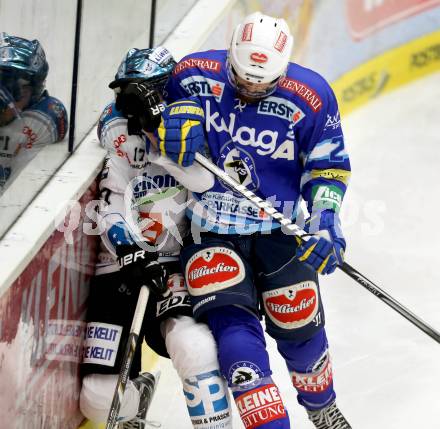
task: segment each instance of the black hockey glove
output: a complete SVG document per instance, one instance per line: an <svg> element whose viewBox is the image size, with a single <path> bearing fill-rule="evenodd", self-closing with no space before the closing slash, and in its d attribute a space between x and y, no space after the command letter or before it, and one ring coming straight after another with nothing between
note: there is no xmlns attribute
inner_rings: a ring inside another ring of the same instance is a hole
<svg viewBox="0 0 440 429"><path fill-rule="evenodd" d="M120 111L128 120L128 132L131 136L132 134L141 135L143 130L148 132L152 132L158 128L161 120L161 114L165 107L160 94L157 90L151 88L147 83L141 82L130 82L122 86L120 91L116 97L116 109Z"/></svg>
<svg viewBox="0 0 440 429"><path fill-rule="evenodd" d="M158 261L158 256L157 252L150 252L142 249L136 245L120 245L116 247L117 258L121 273L128 287L134 289L139 290L142 286L146 285L152 292L161 297L168 297L171 293L167 286L168 274L164 267Z"/></svg>

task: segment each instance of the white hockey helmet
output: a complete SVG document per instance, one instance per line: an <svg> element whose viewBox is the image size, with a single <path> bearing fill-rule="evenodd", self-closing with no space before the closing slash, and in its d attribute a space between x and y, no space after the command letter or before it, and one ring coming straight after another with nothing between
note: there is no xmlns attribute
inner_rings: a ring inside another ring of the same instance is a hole
<svg viewBox="0 0 440 429"><path fill-rule="evenodd" d="M293 47L293 39L288 26L284 19L278 19L265 15L260 12L256 12L246 17L234 30L228 55L228 75L231 82L242 95L265 97L274 91L279 79L285 75ZM263 87L264 91L258 90L254 93L237 84L237 76L243 81Z"/></svg>

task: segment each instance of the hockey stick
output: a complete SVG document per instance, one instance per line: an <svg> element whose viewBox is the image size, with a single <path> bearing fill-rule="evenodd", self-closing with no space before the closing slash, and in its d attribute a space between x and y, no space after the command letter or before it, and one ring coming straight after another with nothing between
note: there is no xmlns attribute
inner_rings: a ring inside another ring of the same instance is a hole
<svg viewBox="0 0 440 429"><path fill-rule="evenodd" d="M109 413L105 429L114 429L118 417L122 399L124 394L129 375L135 352L138 338L143 321L149 297L150 291L147 286L142 286L140 290L134 315L121 367Z"/></svg>
<svg viewBox="0 0 440 429"><path fill-rule="evenodd" d="M233 190L245 197L272 218L276 220L283 226L295 235L300 237L306 242L309 238L306 232L299 227L274 208L271 203L262 199L232 178L225 172L199 153L195 153L195 160L225 183ZM345 261L339 268L350 277L400 314L437 342L440 343L440 333L421 319L379 287L348 264Z"/></svg>

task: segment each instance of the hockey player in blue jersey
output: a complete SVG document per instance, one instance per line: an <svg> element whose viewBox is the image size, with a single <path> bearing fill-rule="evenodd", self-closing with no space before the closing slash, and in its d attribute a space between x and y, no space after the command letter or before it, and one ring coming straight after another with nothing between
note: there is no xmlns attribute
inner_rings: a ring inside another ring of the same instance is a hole
<svg viewBox="0 0 440 429"><path fill-rule="evenodd" d="M318 429L347 429L351 427L336 405L332 368L324 326L325 320L317 274L331 274L343 260L345 245L338 216L350 174L350 162L345 148L336 99L329 85L319 74L289 61L294 41L284 20L270 17L257 12L249 16L235 29L229 50L215 50L190 54L178 63L166 88L170 103L162 116L162 123L158 130L161 152L183 166L191 166L196 151L206 152L204 139L199 131L203 124L208 153L213 162L262 198L270 200L284 214L299 222L300 200L304 199L310 216L305 226L311 236L307 242L298 241L247 200L231 191L219 180L206 192L193 194L194 202L188 213L192 221L195 242L182 250L181 256L195 317L207 321L218 344L220 367L231 388L245 428L290 428L289 418L271 374L264 336L258 316L264 314L267 333L276 340L279 351L285 360L300 403L306 408L310 420Z"/></svg>
<svg viewBox="0 0 440 429"><path fill-rule="evenodd" d="M0 36L0 194L13 179L41 148L48 144L60 141L65 137L67 130L67 113L65 107L58 99L51 97L45 89L45 82L49 68L43 48L38 40L29 40L2 32Z"/></svg>

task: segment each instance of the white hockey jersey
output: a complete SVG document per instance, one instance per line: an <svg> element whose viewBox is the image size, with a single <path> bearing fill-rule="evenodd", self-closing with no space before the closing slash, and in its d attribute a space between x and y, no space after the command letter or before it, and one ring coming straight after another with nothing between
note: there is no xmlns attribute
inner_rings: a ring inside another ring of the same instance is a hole
<svg viewBox="0 0 440 429"><path fill-rule="evenodd" d="M99 183L100 195L100 214L104 221L104 231L101 235L101 250L95 274L101 274L117 270L115 246L122 244L132 244L141 242L156 246L161 261L176 260L184 237L188 234L189 228L185 213L188 201L188 190L195 192L202 192L212 187L214 183L214 177L200 165L194 165L188 168L181 167L166 157L162 157L154 145L145 137L127 134L127 121L116 108L113 102L106 107L101 116L98 127L98 138L107 152Z"/></svg>
<svg viewBox="0 0 440 429"><path fill-rule="evenodd" d="M57 99L45 93L39 102L20 113L19 117L6 125L0 127L0 192L5 189L7 184L12 182L13 178L16 177L25 165L37 154L40 149L48 144L54 143L63 140L67 131L68 122L66 109L62 103Z"/></svg>

